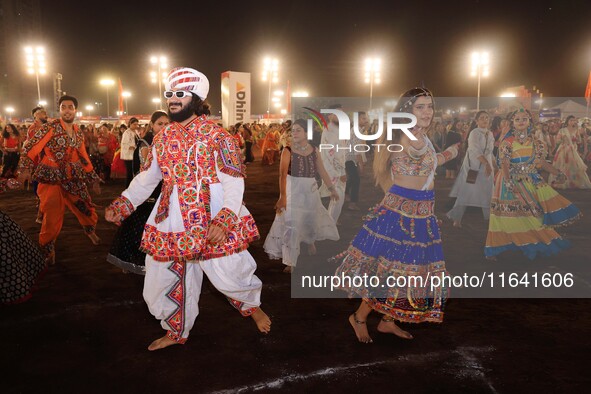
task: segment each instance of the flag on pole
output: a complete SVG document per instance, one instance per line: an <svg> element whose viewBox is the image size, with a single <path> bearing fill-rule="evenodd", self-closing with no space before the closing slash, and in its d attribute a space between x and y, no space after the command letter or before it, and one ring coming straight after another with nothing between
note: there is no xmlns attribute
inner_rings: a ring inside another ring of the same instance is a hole
<svg viewBox="0 0 591 394"><path fill-rule="evenodd" d="M588 107L591 101L591 71L590 71L586 88L585 93L585 97L587 101L587 105Z"/></svg>
<svg viewBox="0 0 591 394"><path fill-rule="evenodd" d="M590 71L586 88L585 92L585 96L587 103L587 107L586 116L589 116L589 109L591 102L591 71Z"/></svg>
<svg viewBox="0 0 591 394"><path fill-rule="evenodd" d="M124 111L124 106L123 89L122 82L120 78L118 80L119 85L118 98L118 109L122 114Z"/></svg>

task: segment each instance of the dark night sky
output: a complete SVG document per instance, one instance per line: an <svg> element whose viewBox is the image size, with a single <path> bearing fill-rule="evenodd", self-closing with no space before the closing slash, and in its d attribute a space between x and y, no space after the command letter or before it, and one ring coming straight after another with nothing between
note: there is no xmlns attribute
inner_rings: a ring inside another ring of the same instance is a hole
<svg viewBox="0 0 591 394"><path fill-rule="evenodd" d="M130 113L150 112L158 89L149 82L149 54L160 52L168 55L171 66L184 65L196 68L207 75L211 84L209 100L216 111L220 109L220 73L227 70L250 72L253 95L253 113L264 113L266 106L266 85L260 80L263 57L268 54L280 58L280 82L291 81L292 89L305 88L315 96L367 96L369 88L363 83L362 62L367 55L378 54L383 58L383 83L374 91L374 96L398 96L401 91L423 81L438 96L476 96L476 80L469 77L469 56L472 49L485 48L492 54L491 77L482 82L482 96L496 96L505 87L518 85L537 86L548 96L583 96L591 64L591 2L587 1L370 1L350 3L299 1L188 2L182 1L160 2L158 7L146 2L132 1L42 1L43 37L52 71L60 71L64 77L64 90L79 97L82 105L95 101L105 101L105 91L97 83L102 76L121 77L125 89L134 92L129 104Z"/></svg>

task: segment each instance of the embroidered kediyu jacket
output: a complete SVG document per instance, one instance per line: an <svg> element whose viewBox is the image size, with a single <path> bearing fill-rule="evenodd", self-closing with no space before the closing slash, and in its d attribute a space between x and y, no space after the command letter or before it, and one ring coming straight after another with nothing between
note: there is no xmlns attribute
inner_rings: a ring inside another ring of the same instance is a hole
<svg viewBox="0 0 591 394"><path fill-rule="evenodd" d="M173 122L155 136L151 151L141 172L135 177L127 190L111 204L110 208L123 218L128 217L136 207L146 200L161 180L163 181L162 192L146 224L140 248L157 261L204 260L226 256L246 249L251 242L259 238L259 233L253 218L242 202L244 187L244 167L235 140L228 132L202 115L183 127L178 122ZM227 239L224 243L212 244L206 240L210 224L217 224L226 230Z"/></svg>
<svg viewBox="0 0 591 394"><path fill-rule="evenodd" d="M29 170L33 179L41 183L59 185L67 192L80 197L86 204L91 205L91 199L86 185L100 180L94 171L84 144L84 137L77 125L72 125L74 133L71 139L65 130L65 125L60 118L47 123L41 127L36 129L24 143L19 164L19 171Z"/></svg>

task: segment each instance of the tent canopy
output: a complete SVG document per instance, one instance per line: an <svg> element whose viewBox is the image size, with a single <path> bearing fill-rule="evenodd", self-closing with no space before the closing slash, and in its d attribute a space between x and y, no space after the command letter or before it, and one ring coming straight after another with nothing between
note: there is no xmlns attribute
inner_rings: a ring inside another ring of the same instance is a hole
<svg viewBox="0 0 591 394"><path fill-rule="evenodd" d="M587 110L586 106L580 104L570 99L569 99L556 106L555 106L550 109L561 109L562 118L565 118L571 115L575 116L575 117L579 118L587 116Z"/></svg>

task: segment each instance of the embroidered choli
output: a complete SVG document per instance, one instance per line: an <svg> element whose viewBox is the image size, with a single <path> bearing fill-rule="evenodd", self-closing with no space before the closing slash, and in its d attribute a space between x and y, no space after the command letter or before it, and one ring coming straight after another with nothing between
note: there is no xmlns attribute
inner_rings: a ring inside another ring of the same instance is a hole
<svg viewBox="0 0 591 394"><path fill-rule="evenodd" d="M19 171L27 170L32 172L32 179L41 183L61 185L68 192L77 196L90 203L90 197L86 183L97 182L99 178L94 171L85 147L83 134L76 125L72 126L74 131L72 139L65 130L65 126L61 120L55 120L36 129L24 144L19 164Z"/></svg>
<svg viewBox="0 0 591 394"><path fill-rule="evenodd" d="M317 153L315 149L307 156L299 154L293 151L290 147L286 147L291 153L291 162L288 168L288 175L295 177L315 178L318 173L316 166Z"/></svg>
<svg viewBox="0 0 591 394"><path fill-rule="evenodd" d="M436 152L428 145L424 146L425 152L418 157L412 157L407 153L402 153L404 154L392 158L392 166L391 168L392 174L397 174L409 176L423 176L427 177L431 175L434 170L434 165L437 160Z"/></svg>

